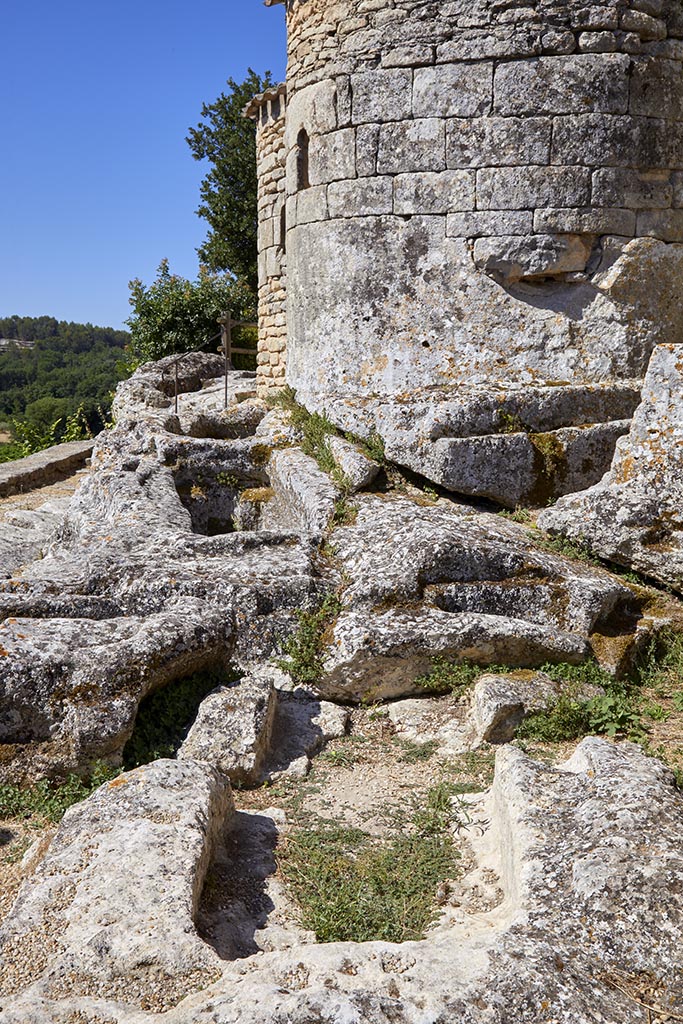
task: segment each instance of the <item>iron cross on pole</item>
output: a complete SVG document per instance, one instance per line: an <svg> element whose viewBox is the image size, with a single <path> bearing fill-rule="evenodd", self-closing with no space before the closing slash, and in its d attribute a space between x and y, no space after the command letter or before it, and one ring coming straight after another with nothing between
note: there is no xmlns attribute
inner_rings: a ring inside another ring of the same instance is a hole
<svg viewBox="0 0 683 1024"><path fill-rule="evenodd" d="M227 409L228 403L228 372L233 369L231 358L232 352L232 330L233 322L231 311L226 311L218 319L221 329L221 349L224 359L224 373L225 377L224 386L224 408Z"/></svg>

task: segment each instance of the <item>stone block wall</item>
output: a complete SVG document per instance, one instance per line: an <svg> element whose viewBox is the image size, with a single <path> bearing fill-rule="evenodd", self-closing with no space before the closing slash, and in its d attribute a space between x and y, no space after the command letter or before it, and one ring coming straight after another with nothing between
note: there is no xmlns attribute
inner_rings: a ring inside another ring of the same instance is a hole
<svg viewBox="0 0 683 1024"><path fill-rule="evenodd" d="M510 5L491 0L288 0L289 51L287 132L288 379L304 393L396 393L429 385L494 380L592 382L643 377L654 344L683 341L677 310L683 271L683 145L683 10L680 0L531 0Z"/></svg>
<svg viewBox="0 0 683 1024"><path fill-rule="evenodd" d="M258 318L257 392L263 398L272 390L281 388L285 382L287 328L286 307L286 272L285 171L286 159L285 142L286 86L281 85L255 98L246 109L245 114L255 120L257 127L258 204L258 273L259 277Z"/></svg>

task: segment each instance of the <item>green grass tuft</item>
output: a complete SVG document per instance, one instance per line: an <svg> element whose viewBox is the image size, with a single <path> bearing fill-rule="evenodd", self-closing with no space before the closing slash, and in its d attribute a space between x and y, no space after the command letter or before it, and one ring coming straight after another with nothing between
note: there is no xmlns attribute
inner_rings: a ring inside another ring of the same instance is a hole
<svg viewBox="0 0 683 1024"><path fill-rule="evenodd" d="M358 942L378 940L397 942L420 939L438 914L437 891L456 871L457 856L449 831L454 816L451 804L452 790L443 782L429 792L422 808L415 810L408 821L396 820L387 840L383 842L358 829L341 827L326 821L298 831L288 837L278 857L279 867L300 908L302 926L314 931L319 942L351 941Z"/></svg>
<svg viewBox="0 0 683 1024"><path fill-rule="evenodd" d="M323 670L322 656L324 644L324 634L332 625L341 611L341 602L336 594L327 594L318 608L307 611L297 610L298 629L283 643L282 651L285 657L276 659L276 664L290 675L295 682L301 685L316 684L319 680Z"/></svg>
<svg viewBox="0 0 683 1024"><path fill-rule="evenodd" d="M75 775L71 775L61 784L53 784L43 780L26 787L9 784L0 784L0 818L13 820L30 821L33 825L57 824L69 808L90 796L99 786L117 776L120 772L101 762L96 762L93 766L89 779L85 781Z"/></svg>

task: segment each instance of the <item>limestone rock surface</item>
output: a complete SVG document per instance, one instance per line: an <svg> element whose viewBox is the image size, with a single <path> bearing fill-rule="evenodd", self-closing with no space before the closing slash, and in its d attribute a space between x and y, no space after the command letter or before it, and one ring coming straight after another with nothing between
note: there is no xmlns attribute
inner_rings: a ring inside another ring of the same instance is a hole
<svg viewBox="0 0 683 1024"><path fill-rule="evenodd" d="M263 765L269 749L277 702L277 696L271 681L247 676L231 687L221 687L209 694L200 705L196 719L178 753L179 758L208 762L237 785L253 785L261 781Z"/></svg>
<svg viewBox="0 0 683 1024"><path fill-rule="evenodd" d="M220 960L195 932L194 918L214 843L234 811L229 785L211 767L191 761L159 761L105 783L90 799L68 811L40 865L27 880L0 932L0 949L5 967L0 984L0 1005L26 987L38 997L54 999L80 997L110 999L136 1009L169 1010L193 989L198 990L220 977Z"/></svg>
<svg viewBox="0 0 683 1024"><path fill-rule="evenodd" d="M334 531L335 558L343 565L346 578L341 610L326 651L319 691L327 699L394 698L415 693L415 678L428 672L435 657L530 667L549 661L582 662L590 653L590 635L608 624L616 611L627 613L634 599L626 586L604 572L537 549L528 531L514 523L452 502L418 503L402 497L366 495L357 497L358 515L355 524Z"/></svg>
<svg viewBox="0 0 683 1024"><path fill-rule="evenodd" d="M676 345L661 345L654 350L643 389L642 401L635 413L629 435L620 440L610 471L598 485L586 491L565 497L539 517L539 524L549 532L584 541L601 557L632 568L680 591L683 587L683 521L681 517L683 502L683 347Z"/></svg>
<svg viewBox="0 0 683 1024"><path fill-rule="evenodd" d="M350 485L352 492L362 490L370 485L376 477L379 471L378 464L361 452L358 447L343 438L333 436L329 439L328 444L337 465Z"/></svg>
<svg viewBox="0 0 683 1024"><path fill-rule="evenodd" d="M47 968L33 964L42 979L0 1003L2 1024L60 1024L78 1014L126 1024L267 1024L325 1022L355 1024L462 1020L472 1024L507 1024L509 1020L566 1024L602 1020L615 1024L648 1024L650 1013L639 998L644 979L661 1016L682 1014L683 994L680 988L683 860L680 844L681 798L667 769L632 745L586 738L569 761L554 768L534 761L515 747L503 746L497 754L494 784L487 794L469 797L471 869L461 889L494 877L502 895L490 910L467 909L456 892L425 939L420 942L303 944L292 935L293 945L220 964L220 975L204 990L191 992L162 1016L157 1003L140 1010L125 992L139 994L157 966L197 964L197 945L193 935L191 881L177 887L175 871L165 878L166 903L152 908L152 932L161 923L170 942L154 948L116 993L109 979L98 994L71 981L72 964L91 966L88 924L100 912L97 902L64 930L70 907L57 911L58 932L70 941L66 950L55 953ZM75 889L73 907L79 907L88 879L96 896L100 862L97 842L90 862L80 862L81 834L74 811L37 874L41 887L20 898L4 927L3 936L19 936L54 903L66 875ZM168 839L153 856L164 857L173 849L194 878L206 840L196 832L196 804L192 803L170 822L144 824ZM149 949L148 937L130 928L112 946L116 963L130 965L134 950ZM84 821L113 800L97 793L80 811ZM136 922L140 907L128 908L131 878L123 879L119 901ZM126 841L115 817L109 850L117 855ZM148 818L164 795L151 787L145 811ZM176 773L211 771L188 762L174 766ZM168 763L161 763L158 779L168 781ZM105 928L118 937L116 916ZM143 775L145 770L127 777L131 786ZM127 787L112 791L119 804ZM188 922L180 940L178 924Z"/></svg>

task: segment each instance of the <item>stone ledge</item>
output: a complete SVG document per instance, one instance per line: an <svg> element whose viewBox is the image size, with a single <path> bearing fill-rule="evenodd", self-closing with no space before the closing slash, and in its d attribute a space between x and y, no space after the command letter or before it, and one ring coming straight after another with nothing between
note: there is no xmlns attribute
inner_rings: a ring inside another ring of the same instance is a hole
<svg viewBox="0 0 683 1024"><path fill-rule="evenodd" d="M85 441L71 442L54 446L19 460L0 465L0 497L5 497L9 495L48 484L63 475L67 475L84 466L91 454L95 443L93 438Z"/></svg>

